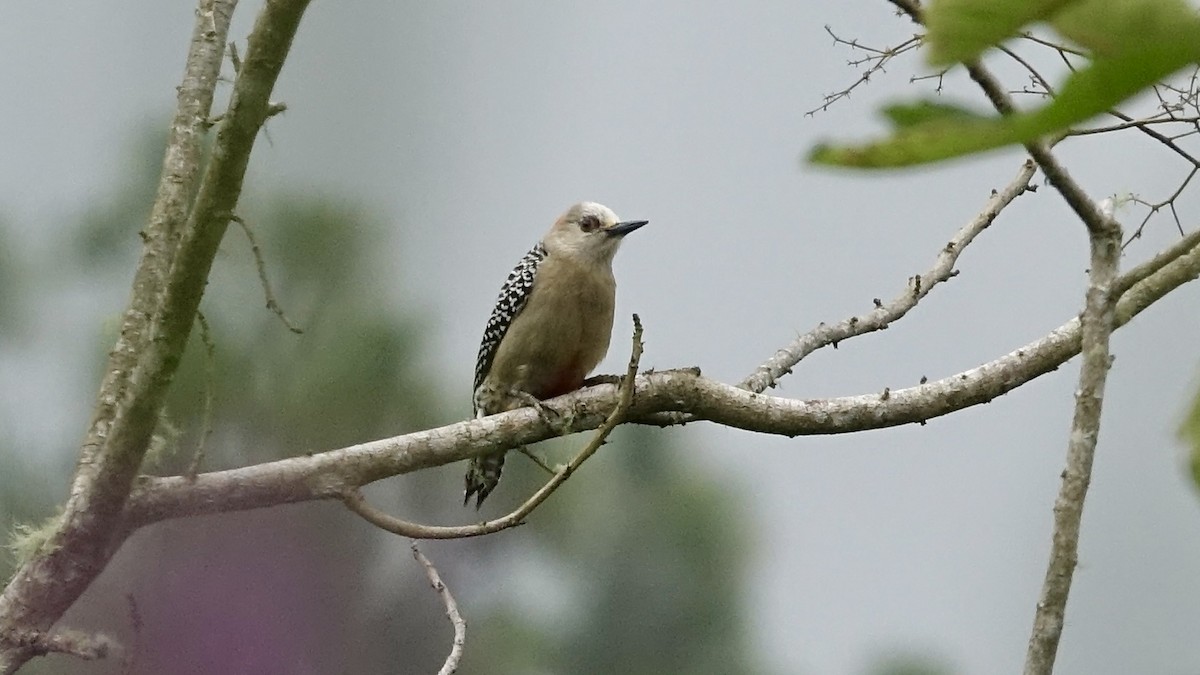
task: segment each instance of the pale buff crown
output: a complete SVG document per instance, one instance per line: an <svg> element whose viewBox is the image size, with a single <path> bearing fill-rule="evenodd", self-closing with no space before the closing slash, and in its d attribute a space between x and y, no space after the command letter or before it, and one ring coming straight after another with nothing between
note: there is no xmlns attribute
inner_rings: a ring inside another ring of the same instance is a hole
<svg viewBox="0 0 1200 675"><path fill-rule="evenodd" d="M646 221L621 221L610 208L595 202L581 202L574 205L561 215L541 242L551 256L562 255L588 262L609 265L626 234L644 225Z"/></svg>

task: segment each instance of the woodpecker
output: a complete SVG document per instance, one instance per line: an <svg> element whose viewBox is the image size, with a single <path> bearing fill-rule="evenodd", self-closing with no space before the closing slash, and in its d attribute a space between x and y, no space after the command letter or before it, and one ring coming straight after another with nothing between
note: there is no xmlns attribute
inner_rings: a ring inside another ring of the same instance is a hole
<svg viewBox="0 0 1200 675"><path fill-rule="evenodd" d="M578 389L608 351L613 323L616 285L610 264L624 236L647 224L645 220L621 222L611 209L591 201L572 205L508 275L485 328L475 367L473 405L477 418L519 408ZM506 451L502 450L471 458L466 475L464 505L475 495L477 509L499 482Z"/></svg>

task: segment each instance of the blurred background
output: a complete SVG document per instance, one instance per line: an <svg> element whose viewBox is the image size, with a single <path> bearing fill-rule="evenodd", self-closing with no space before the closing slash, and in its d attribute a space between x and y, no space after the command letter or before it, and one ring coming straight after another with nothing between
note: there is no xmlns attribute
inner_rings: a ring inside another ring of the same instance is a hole
<svg viewBox="0 0 1200 675"><path fill-rule="evenodd" d="M817 140L879 134L874 109L899 97L936 96L919 55L905 55L827 112L806 113L859 76L846 61L862 57L824 30L880 48L907 40L915 29L885 2L439 3L350 1L312 4L274 95L290 109L269 123L254 152L240 213L260 240L278 301L305 333L292 335L267 311L245 234L230 228L203 305L215 346L212 360L194 338L148 473L180 473L200 439L206 390L213 394L213 423L205 469L232 467L451 423L467 417L476 345L500 284L511 267L568 204L587 198L652 224L627 240L617 259L618 321L605 373L623 368L632 311L646 322L645 368L700 366L706 375L735 383L798 333L894 298L1023 161L1016 150L919 171L861 174L810 169L800 159ZM1045 562L1077 371L1077 361L992 403L919 425L840 437L774 438L700 424L667 430L626 427L523 527L481 540L424 544L470 623L463 673L1007 673L1020 668ZM193 19L193 3L129 0L105 5L53 0L0 10L2 148L0 174L0 525L41 521L63 501L100 372L127 297ZM61 625L110 633L129 648L135 673L434 673L450 648L451 628L404 540L376 531L337 505L313 504L168 522L137 532ZM1195 627L1200 624L1200 514L1175 433L1197 384L1200 285L1179 289L1120 331L1059 666L1062 673L1196 673ZM812 355L776 393L808 398L882 391L952 374L1017 348L1070 319L1082 307L1087 237L1051 189L1022 196L958 261L962 273L889 330ZM1135 132L1067 140L1059 154L1094 197L1133 193L1155 202L1170 196L1190 167ZM476 518L461 506L461 464L381 482L369 491L375 504L407 518L448 525ZM543 478L533 463L514 456L484 516L508 511ZM1130 267L1179 237L1173 220L1158 216L1125 254ZM123 666L51 657L26 667L29 673L112 673ZM972 86L951 72L940 96L983 105ZM562 458L584 443L582 435L537 446L542 454ZM258 5L242 3L231 34L244 40ZM1186 193L1176 204L1185 228L1195 227L1198 200ZM1028 51L1054 77L1063 69L1051 51ZM999 60L992 65L1019 91L1028 79ZM1145 213L1131 205L1117 215L1134 228Z"/></svg>

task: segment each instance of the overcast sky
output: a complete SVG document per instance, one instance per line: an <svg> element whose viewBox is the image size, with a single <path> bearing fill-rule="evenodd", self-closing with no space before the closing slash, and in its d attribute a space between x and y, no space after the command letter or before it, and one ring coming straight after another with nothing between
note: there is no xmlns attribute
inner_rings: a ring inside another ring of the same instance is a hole
<svg viewBox="0 0 1200 675"><path fill-rule="evenodd" d="M927 269L949 236L1015 175L1023 158L1015 149L932 169L867 175L809 168L798 160L817 140L879 133L873 110L886 100L932 94L932 82L908 82L924 66L911 54L825 114L804 114L857 77L822 26L877 46L900 43L915 31L882 0L837 2L374 2L314 2L275 93L290 109L269 124L270 143L259 143L248 178L251 186L347 195L381 214L394 228L396 268L383 270L402 300L433 315L437 365L467 394L480 332L503 276L563 209L582 198L606 203L624 217L651 220L617 255L619 335L635 310L646 324L645 367L701 366L708 376L736 382L800 331L860 312L903 291L907 277ZM1078 361L988 405L916 426L841 437L775 438L698 425L672 431L757 509L751 608L759 646L782 672L854 673L893 649L925 649L965 673L1015 672L1021 662L1047 554L1053 502L1064 457ZM1200 509L1181 469L1183 450L1174 435L1197 380L1200 284L1173 293L1119 332L1075 584L1059 661L1063 673L1196 673L1200 664L1194 645L1200 610ZM0 220L36 248L35 264L55 264L46 242L116 184L138 133L170 113L191 27L192 3L133 0L101 4L45 0L2 11ZM779 394L805 398L881 391L959 372L1017 348L1070 319L1081 307L1087 257L1085 233L1049 188L1020 198L959 260L962 272L891 329L812 356L787 379ZM0 358L0 397L10 438L79 437L91 395L55 354L90 350L95 328L83 335L64 333ZM1135 190L1153 201L1169 195L1188 167L1129 132L1067 143L1060 152L1075 177L1097 198ZM1173 223L1159 219L1127 255L1128 266L1172 240ZM33 330L74 325L62 307L39 307ZM981 97L961 78L950 76L943 97L982 105ZM245 37L256 4L240 7L234 35ZM1196 227L1197 200L1179 204L1184 227ZM627 355L615 348L600 370L616 371ZM1117 214L1135 226L1141 211Z"/></svg>

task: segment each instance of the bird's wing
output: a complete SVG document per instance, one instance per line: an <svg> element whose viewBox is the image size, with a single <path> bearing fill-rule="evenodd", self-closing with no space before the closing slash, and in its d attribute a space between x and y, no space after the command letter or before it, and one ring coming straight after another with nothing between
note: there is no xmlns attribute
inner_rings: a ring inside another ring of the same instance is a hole
<svg viewBox="0 0 1200 675"><path fill-rule="evenodd" d="M548 253L540 242L525 255L508 276L501 289L494 308L485 328L476 363L473 391L477 390L483 382L490 368L502 339L510 326L526 304L535 280L538 267Z"/></svg>

